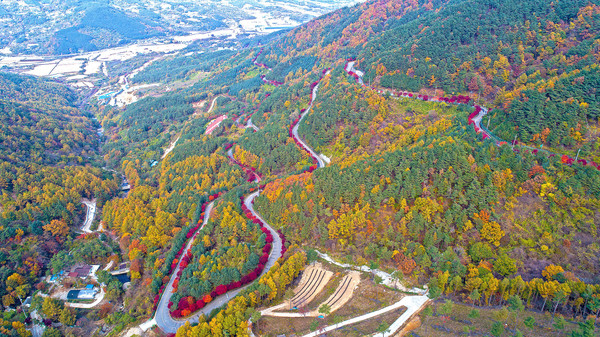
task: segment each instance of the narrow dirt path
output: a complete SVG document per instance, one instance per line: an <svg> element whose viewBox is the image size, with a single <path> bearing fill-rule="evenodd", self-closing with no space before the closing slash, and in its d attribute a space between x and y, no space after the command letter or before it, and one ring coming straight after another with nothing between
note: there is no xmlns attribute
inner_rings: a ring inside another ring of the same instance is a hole
<svg viewBox="0 0 600 337"><path fill-rule="evenodd" d="M176 140L173 141L170 145L165 151L161 158L161 160L165 158L175 147L181 136L178 136Z"/></svg>
<svg viewBox="0 0 600 337"><path fill-rule="evenodd" d="M170 145L165 150L162 156L161 155L161 160L162 160L167 157L168 154L171 153L177 144L181 137L181 133L174 141L172 141ZM212 101L207 113L208 115L212 111L216 104L216 101L221 95L215 97ZM198 115L194 113L191 117L194 117ZM220 122L218 123L213 128L213 129L217 127ZM190 119L184 123L186 124L189 123ZM208 128L206 133L211 133L209 132L208 132Z"/></svg>
<svg viewBox="0 0 600 337"><path fill-rule="evenodd" d="M216 104L217 99L223 96L219 95L217 96L215 96L211 103L210 107L209 108L206 113L207 115L211 113L214 108Z"/></svg>
<svg viewBox="0 0 600 337"><path fill-rule="evenodd" d="M405 306L407 309L390 327L386 333L377 334L374 336L392 336L410 317L421 309L430 299L425 295L420 296L408 296L403 298L399 301L389 306L373 312L360 316L332 325L326 327L315 332L310 333L301 337L316 337L333 330L349 325L357 323L374 318L387 312L398 309Z"/></svg>

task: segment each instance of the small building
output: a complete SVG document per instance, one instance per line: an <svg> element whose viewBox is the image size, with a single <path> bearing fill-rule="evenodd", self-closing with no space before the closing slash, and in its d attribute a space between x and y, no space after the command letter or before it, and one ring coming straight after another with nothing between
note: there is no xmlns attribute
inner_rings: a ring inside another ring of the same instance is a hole
<svg viewBox="0 0 600 337"><path fill-rule="evenodd" d="M92 270L92 266L88 265L84 265L82 266L74 267L69 274L70 277L73 277L72 274L76 274L75 275L74 277L78 277L84 279L91 275L90 274Z"/></svg>
<svg viewBox="0 0 600 337"><path fill-rule="evenodd" d="M63 277L65 273L64 271L60 271L59 273L51 275L49 282L54 283L58 281Z"/></svg>
<svg viewBox="0 0 600 337"><path fill-rule="evenodd" d="M84 290L80 290L78 295L77 299L84 300L94 299L97 292L97 290L93 289L82 289Z"/></svg>
<svg viewBox="0 0 600 337"><path fill-rule="evenodd" d="M89 289L85 288L87 289L75 290L70 290L67 295L67 299L70 300L90 300L94 299L96 294L97 294L97 290L95 289Z"/></svg>

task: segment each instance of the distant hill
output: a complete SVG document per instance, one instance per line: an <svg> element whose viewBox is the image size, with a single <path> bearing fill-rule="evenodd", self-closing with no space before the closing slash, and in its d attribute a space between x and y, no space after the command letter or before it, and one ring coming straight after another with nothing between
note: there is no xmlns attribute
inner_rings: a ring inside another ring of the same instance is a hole
<svg viewBox="0 0 600 337"><path fill-rule="evenodd" d="M147 38L164 34L158 28L156 23L136 17L130 16L115 8L111 7L98 7L87 12L79 25L72 27L60 30L54 34L50 48L54 54L65 54L74 53L82 51L92 51L107 47L128 43L134 40Z"/></svg>
<svg viewBox="0 0 600 337"><path fill-rule="evenodd" d="M180 1L160 0L151 2L132 0L63 0L27 1L5 0L0 6L0 48L9 47L14 54L62 54L101 49L156 36L171 36L184 35L189 32L208 31L224 28L232 28L241 33L248 32L269 31L283 27L295 26L343 6L355 4L358 0L343 0L337 1L319 0L306 3L287 0L272 2L225 2L212 0L200 1Z"/></svg>
<svg viewBox="0 0 600 337"><path fill-rule="evenodd" d="M3 136L0 142L0 160L15 166L25 166L34 164L47 165L74 163L77 156L87 157L95 153L92 147L96 141L96 136L91 121L80 112L75 106L76 96L66 87L47 81L28 76L0 73L0 132Z"/></svg>

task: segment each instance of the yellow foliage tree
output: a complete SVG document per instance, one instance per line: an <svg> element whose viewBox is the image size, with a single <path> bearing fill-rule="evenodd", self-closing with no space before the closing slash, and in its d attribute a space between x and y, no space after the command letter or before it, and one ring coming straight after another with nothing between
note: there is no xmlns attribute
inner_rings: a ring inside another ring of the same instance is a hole
<svg viewBox="0 0 600 337"><path fill-rule="evenodd" d="M69 234L69 228L65 222L64 221L55 219L50 222L50 223L43 226L44 231L50 232L53 236L60 238L63 238Z"/></svg>
<svg viewBox="0 0 600 337"><path fill-rule="evenodd" d="M496 245L494 246L499 246L500 240L505 234L501 227L497 222L492 221L488 221L483 223L484 224L480 232L481 237L490 243Z"/></svg>
<svg viewBox="0 0 600 337"><path fill-rule="evenodd" d="M546 278L549 281L551 281L555 275L559 274L564 272L564 270L561 266L557 266L552 264L546 267L542 272L542 276Z"/></svg>

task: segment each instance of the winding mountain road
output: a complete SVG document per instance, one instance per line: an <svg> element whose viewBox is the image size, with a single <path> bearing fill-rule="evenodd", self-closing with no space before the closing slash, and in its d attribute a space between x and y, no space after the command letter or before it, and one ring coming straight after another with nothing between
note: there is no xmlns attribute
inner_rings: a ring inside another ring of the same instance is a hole
<svg viewBox="0 0 600 337"><path fill-rule="evenodd" d="M181 261L179 261L163 293L163 295L158 305L154 320L156 324L166 333L176 333L178 328L185 324L186 320L192 323L198 323L198 320L201 315L209 315L211 311L219 308L226 304L240 292L251 285L249 284L245 286L228 292L216 298L202 309L198 311L190 317L183 319L174 319L170 314L168 304L172 295L173 283L181 267ZM260 191L257 191L245 197L244 203L251 213L263 222L264 226L270 231L273 237L272 249L267 262L263 271L259 277L267 273L270 269L281 256L282 242L277 232L254 210L253 203L254 199L259 195ZM201 227L190 240L186 246L184 252L190 249L199 232L208 222L214 203L213 201L206 208L203 223ZM142 324L140 327L143 329L149 324Z"/></svg>
<svg viewBox="0 0 600 337"><path fill-rule="evenodd" d="M241 163L237 160L235 158L233 155L233 148L230 148L227 152L227 154L231 161L232 161L236 164L243 167ZM250 171L254 177L254 181L252 182L259 183L260 183L261 179L260 175L252 171Z"/></svg>
<svg viewBox="0 0 600 337"><path fill-rule="evenodd" d="M352 62L348 62L345 68L345 71L350 74L351 73L356 73L358 77L357 79L357 83L364 85L363 79L362 78L363 74L361 71L354 68L354 63L355 65L356 61L350 61Z"/></svg>
<svg viewBox="0 0 600 337"><path fill-rule="evenodd" d="M156 324L164 331L168 333L175 333L178 328L184 324L186 320L176 320L172 318L169 311L168 304L172 296L173 284L177 276L177 274L181 269L182 258L180 259L174 271L173 272L160 300L154 317ZM190 249L198 234L204 227L207 223L210 217L210 214L214 205L214 202L210 202L206 208L202 226L200 228L189 241L184 250L185 253L189 249ZM188 319L191 322L198 322L198 317L204 312L199 312Z"/></svg>
<svg viewBox="0 0 600 337"><path fill-rule="evenodd" d="M305 118L312 108L317 96L318 91L320 84L320 80L319 83L313 88L311 96L311 100L309 105L301 115L299 120L293 128L292 132L295 137L310 154L314 158L317 160L319 169L326 166L326 165L323 159L310 147L301 139L298 133L298 129L301 122ZM331 71L327 71L324 75L328 75Z"/></svg>
<svg viewBox="0 0 600 337"><path fill-rule="evenodd" d="M212 311L221 307L227 303L240 292L248 287L251 283L243 287L228 292L216 298L200 310L195 313L191 316L183 319L175 319L171 316L168 305L172 296L173 284L181 268L181 259L172 273L168 283L159 301L154 318L141 324L140 328L145 331L155 325L159 326L165 333L176 333L179 328L187 322L194 323L198 323L200 315L209 315ZM279 235L255 210L253 206L254 199L260 195L260 189L244 198L244 204L253 215L262 222L272 235L273 239L271 252L264 269L258 279L269 271L281 256L283 244ZM322 158L299 137L298 132L298 125L311 110L316 99L320 83L320 81L312 90L310 103L293 128L292 133L300 143L318 163L318 167L325 167L325 163ZM214 201L207 205L202 225L198 231L194 234L185 247L184 252L189 250L199 233L208 222L214 203ZM227 152L228 157L238 164L240 163L234 158L231 147ZM245 127L251 127L256 130L259 130L249 119ZM217 97L215 97L209 109L209 113L214 107ZM328 70L325 74L326 76L331 72ZM258 175L256 175L258 181L260 181Z"/></svg>
<svg viewBox="0 0 600 337"><path fill-rule="evenodd" d="M245 128L252 128L256 131L257 131L258 133L259 129L256 125L253 124L252 119L251 117L250 117L247 122L245 126Z"/></svg>
<svg viewBox="0 0 600 337"><path fill-rule="evenodd" d="M223 306L239 293L251 284L228 292L216 298L202 309L186 319L173 319L169 312L168 304L172 296L173 284L177 274L181 269L181 261L179 261L159 302L154 319L139 326L145 330L155 323L164 331L168 333L175 333L177 329L188 321L197 324L199 316L211 314L210 312ZM408 310L394 322L390 328L392 334L396 331L411 317L426 304L429 299L425 291L421 291L415 296L408 296L388 307L327 327L322 330L306 335L305 337L317 336L325 332L334 330L340 327L375 318L384 313L404 306ZM245 197L244 204L253 215L260 220L271 233L273 237L272 249L264 269L259 278L270 270L277 260L281 257L282 241L278 234L254 209L253 202L260 195L260 190ZM312 109L317 96L320 84L320 80L312 90L310 103L292 128L292 133L298 142L318 163L319 168L326 166L323 158L319 155L300 138L298 131L300 123ZM477 114L470 115L470 121L475 127L476 131L483 133L484 137L495 137L488 131L481 127L482 118L489 112L487 108L476 106L478 108ZM346 64L345 69L347 73L353 75L357 83L365 85L362 77L363 73L354 68L355 61L351 61ZM189 241L183 251L190 249L199 232L208 222L214 201L207 206L202 226ZM384 275L385 283L397 285L394 279L389 275ZM427 100L420 95L406 94L401 96ZM249 119L244 127L259 130ZM361 270L378 274L384 273L378 270L364 270L365 266L358 268ZM208 112L212 111L218 96L213 99ZM238 163L233 157L232 148L227 153L230 158ZM431 97L429 100L441 101L445 98ZM256 62L256 57L253 62L258 65L270 70L267 66ZM377 335L378 336L388 336L390 332ZM265 79L263 74L262 80L268 83L272 82ZM383 92L385 88L377 90ZM240 117L237 121L239 125ZM328 70L325 75L329 74Z"/></svg>
<svg viewBox="0 0 600 337"><path fill-rule="evenodd" d="M475 112L469 116L469 124L473 124L475 130L478 134L482 134L483 139L491 138L494 142L496 146L502 146L510 143L493 134L488 128L481 125L482 118L488 114L488 108L478 105L473 105L475 108ZM568 165L572 165L576 162L584 166L591 166L600 171L600 164L590 160L581 159L577 156L574 158L567 155L554 152L548 150L522 144L519 144L512 141L513 151L518 153L520 150L515 148L516 144L526 152L530 151L535 154L542 152L551 157L556 156L561 157L562 162ZM345 67L346 72L355 78L357 83L365 87L376 90L380 93L388 92L395 96L394 91L386 88L379 88L366 86L362 78L363 72L354 68L355 61L349 61ZM452 104L465 104L458 102L448 102L448 98L415 94L406 92L402 92L399 96L406 98L410 98L428 101L440 102L444 102Z"/></svg>

